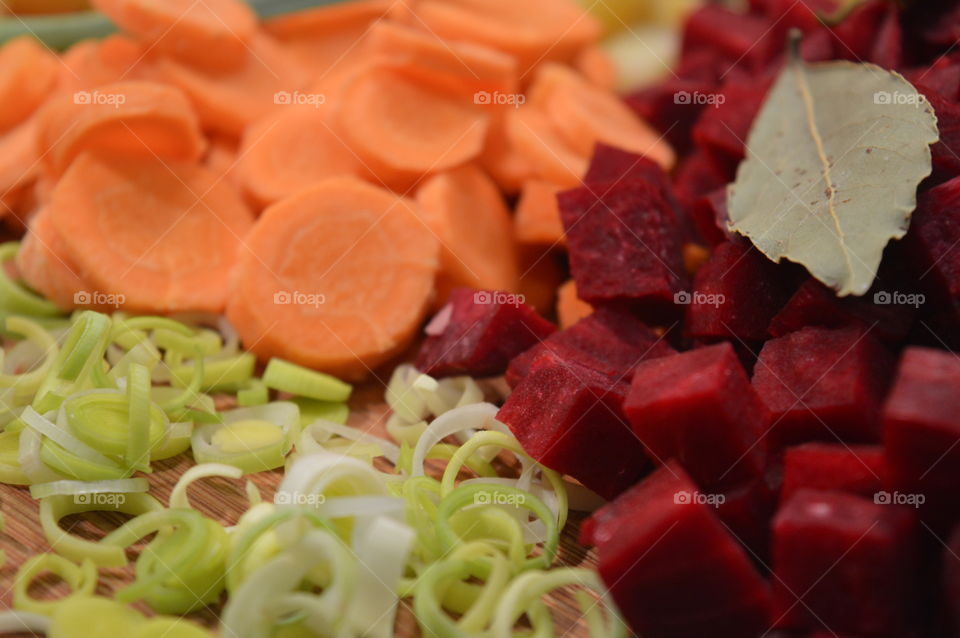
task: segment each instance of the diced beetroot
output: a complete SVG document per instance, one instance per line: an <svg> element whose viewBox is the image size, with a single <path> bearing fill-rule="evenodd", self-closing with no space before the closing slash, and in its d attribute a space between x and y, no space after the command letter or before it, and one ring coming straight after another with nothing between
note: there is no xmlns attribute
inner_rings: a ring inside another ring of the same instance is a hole
<svg viewBox="0 0 960 638"><path fill-rule="evenodd" d="M945 309L955 307L960 301L960 251L955 249L960 241L960 176L925 192L919 197L917 209L913 213L910 230L904 242L918 280L931 297L931 301Z"/></svg>
<svg viewBox="0 0 960 638"><path fill-rule="evenodd" d="M795 287L789 271L775 263L746 242L727 242L716 247L708 261L700 268L694 279L693 293L680 301L688 302L685 324L685 334L691 338L704 339L733 338L744 341L761 341L765 339L770 321L788 300Z"/></svg>
<svg viewBox="0 0 960 638"><path fill-rule="evenodd" d="M779 50L779 44L774 37L770 22L762 16L739 13L714 4L709 4L691 13L685 24L682 49L685 54L695 50L707 50L717 57L728 60L731 66L741 64L752 70L761 69Z"/></svg>
<svg viewBox="0 0 960 638"><path fill-rule="evenodd" d="M711 99L718 92L718 85L712 80L707 82L679 77L669 79L661 84L641 90L627 97L625 101L640 118L649 123L662 133L678 153L686 154L692 146L691 129L705 107L705 103L684 100L679 96L696 95Z"/></svg>
<svg viewBox="0 0 960 638"><path fill-rule="evenodd" d="M903 354L893 387L883 410L884 443L889 481L893 488L904 493L918 493L925 495L927 510L946 510L944 514L948 520L960 512L956 495L960 489L960 386L960 361L955 354L924 348L909 348ZM940 513L932 512L938 518L944 517Z"/></svg>
<svg viewBox="0 0 960 638"><path fill-rule="evenodd" d="M829 13L836 9L838 0L765 0L766 16L782 29L798 28L805 33L816 30L823 24L817 15Z"/></svg>
<svg viewBox="0 0 960 638"><path fill-rule="evenodd" d="M675 213L661 195L656 185L636 180L594 185L561 192L557 197L566 234L571 270L580 297L593 304L611 301L630 301L648 318L658 319L675 314L673 295L682 290L686 280L681 251L681 234Z"/></svg>
<svg viewBox="0 0 960 638"><path fill-rule="evenodd" d="M769 555L770 533L770 524L777 507L778 498L783 478L782 460L776 458L771 458L766 471L760 476L733 488L722 490L723 500L717 505L717 514L733 535L748 548L751 554L763 560Z"/></svg>
<svg viewBox="0 0 960 638"><path fill-rule="evenodd" d="M866 638L902 638L910 628L917 553L917 530L915 512L903 506L877 504L862 497L838 492L803 489L796 492L775 516L773 530L774 595L779 627L801 630L829 629Z"/></svg>
<svg viewBox="0 0 960 638"><path fill-rule="evenodd" d="M882 446L847 446L836 444L809 443L787 448L784 453L783 480L780 496L781 501L785 502L797 491L803 488L840 491L872 498L883 489L884 453Z"/></svg>
<svg viewBox="0 0 960 638"><path fill-rule="evenodd" d="M705 636L758 636L769 627L770 594L768 587L737 542L729 535L709 506L699 500L696 487L679 465L670 463L594 514L583 526L580 540L597 546L598 569L618 606L636 633L647 638L701 638Z"/></svg>
<svg viewBox="0 0 960 638"><path fill-rule="evenodd" d="M674 180L674 190L682 205L689 207L700 198L725 187L733 178L733 172L716 161L705 152L698 149L679 162Z"/></svg>
<svg viewBox="0 0 960 638"><path fill-rule="evenodd" d="M774 439L784 445L819 440L869 443L878 441L880 433L880 408L894 368L894 361L890 353L869 334L855 328L837 329L806 328L767 342L763 347L754 371L753 385L772 414Z"/></svg>
<svg viewBox="0 0 960 638"><path fill-rule="evenodd" d="M943 573L945 598L947 602L948 610L952 621L954 632L960 630L960 559L956 558L960 555L960 524L953 530L943 554Z"/></svg>
<svg viewBox="0 0 960 638"><path fill-rule="evenodd" d="M754 120L764 101L771 84L767 79L759 80L751 77L749 82L739 81L728 81L719 92L723 102L705 109L694 126L692 134L694 142L701 148L720 158L734 168L745 157L745 144Z"/></svg>
<svg viewBox="0 0 960 638"><path fill-rule="evenodd" d="M613 381L629 382L632 371L642 360L668 355L675 352L666 341L631 313L623 309L614 307L599 307L591 314L567 329L555 333L541 343L513 359L507 370L506 380L512 388L535 367L547 364L552 360L569 361L586 367L605 375Z"/></svg>
<svg viewBox="0 0 960 638"><path fill-rule="evenodd" d="M960 41L960 5L957 5L944 11L939 13L930 28L925 31L924 36L927 42L942 47L952 47L956 42ZM935 7L938 3L929 3Z"/></svg>
<svg viewBox="0 0 960 638"><path fill-rule="evenodd" d="M840 43L836 49L841 58L862 62L871 62L887 69L894 69L899 67L902 61L902 38L896 5L886 0L872 0L854 8L842 22L834 27L834 32Z"/></svg>
<svg viewBox="0 0 960 638"><path fill-rule="evenodd" d="M521 302L518 296L506 293L458 288L451 292L448 303L438 314L433 323L435 331L428 328L428 336L423 342L416 361L417 369L435 376L466 374L474 376L490 376L504 373L511 359L547 337L555 331L554 325L540 317L533 308Z"/></svg>
<svg viewBox="0 0 960 638"><path fill-rule="evenodd" d="M931 66L923 66L904 71L904 77L914 85L922 85L929 90L937 93L947 100L955 102L960 98L960 53L938 57Z"/></svg>
<svg viewBox="0 0 960 638"><path fill-rule="evenodd" d="M801 286L777 315L771 321L768 332L771 337L780 337L808 326L829 328L858 327L865 329L872 327L872 332L883 341L896 344L902 342L909 334L916 312L914 307L905 303L875 303L888 299L893 300L890 291L875 291L861 297L838 298L833 291L811 277Z"/></svg>
<svg viewBox="0 0 960 638"><path fill-rule="evenodd" d="M934 167L952 177L960 173L960 107L957 103L942 96L938 91L927 87L922 81L915 86L929 101L937 115L940 140L935 144L931 148Z"/></svg>
<svg viewBox="0 0 960 638"><path fill-rule="evenodd" d="M516 386L498 413L498 419L508 425L527 453L546 466L575 478L601 496L610 500L635 483L651 467L643 446L633 433L621 409L628 386L624 383L612 383L608 377L580 365L555 360L538 366Z"/></svg>
<svg viewBox="0 0 960 638"><path fill-rule="evenodd" d="M711 245L720 244L730 240L732 236L727 226L728 218L728 213L726 205L727 197L727 187L722 187L695 201L690 209L692 219L701 238Z"/></svg>
<svg viewBox="0 0 960 638"><path fill-rule="evenodd" d="M651 456L657 463L675 459L692 475L699 485L714 488L734 485L760 476L766 467L766 446L762 439L768 423L765 411L730 344L722 344L646 361L637 366L624 408L637 436L651 452Z"/></svg>

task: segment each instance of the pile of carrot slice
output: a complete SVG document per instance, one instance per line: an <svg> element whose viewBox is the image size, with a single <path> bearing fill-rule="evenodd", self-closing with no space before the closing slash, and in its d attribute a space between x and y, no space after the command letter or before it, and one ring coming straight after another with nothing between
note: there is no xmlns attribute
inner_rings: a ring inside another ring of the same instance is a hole
<svg viewBox="0 0 960 638"><path fill-rule="evenodd" d="M673 151L613 95L614 67L598 45L601 27L571 0L364 0L291 14L260 23L241 0L93 0L123 33L54 53L26 37L0 47L0 206L7 219L30 227L16 263L25 282L66 309L93 306L139 313L226 312L248 349L265 359L275 355L349 378L360 378L407 346L430 308L436 308L454 286L492 288L524 294L543 311L553 312L563 275L555 257L564 244L554 193L579 183L595 142L613 143L672 167ZM568 286L560 296L562 315L586 312Z"/></svg>

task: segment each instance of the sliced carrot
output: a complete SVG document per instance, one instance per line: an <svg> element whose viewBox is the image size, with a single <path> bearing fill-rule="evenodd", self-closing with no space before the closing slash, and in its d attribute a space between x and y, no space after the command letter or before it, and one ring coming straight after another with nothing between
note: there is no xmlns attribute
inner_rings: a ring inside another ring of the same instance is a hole
<svg viewBox="0 0 960 638"><path fill-rule="evenodd" d="M86 40L79 42L68 49L61 58L58 88L59 92L73 93L77 91L93 89L103 85L126 81L155 79L155 72L148 52L142 44L124 35L115 34L100 40Z"/></svg>
<svg viewBox="0 0 960 638"><path fill-rule="evenodd" d="M521 246L520 251L520 269L519 292L527 303L531 305L542 314L547 315L554 311L558 287L566 280L565 269L563 265L563 257L558 250L546 250L541 246Z"/></svg>
<svg viewBox="0 0 960 638"><path fill-rule="evenodd" d="M581 319L592 314L593 308L590 304L582 300L578 297L575 283L572 279L566 282L558 288L556 310L557 316L561 329L566 329Z"/></svg>
<svg viewBox="0 0 960 638"><path fill-rule="evenodd" d="M9 210L19 213L18 204L32 186L40 173L40 158L36 143L37 129L35 116L0 136L0 198Z"/></svg>
<svg viewBox="0 0 960 638"><path fill-rule="evenodd" d="M259 35L250 42L250 53L240 67L229 72L215 73L187 66L167 58L160 58L156 63L158 72L162 78L183 90L191 100L205 129L236 137L241 136L245 127L274 108L279 103L294 99L309 81L310 75L296 57L271 38Z"/></svg>
<svg viewBox="0 0 960 638"><path fill-rule="evenodd" d="M493 110L490 124L490 128L485 146L477 161L497 183L504 192L509 195L514 195L520 192L525 182L536 177L536 173L531 162L517 150L510 140L506 128L506 117L507 107Z"/></svg>
<svg viewBox="0 0 960 638"><path fill-rule="evenodd" d="M4 44L0 49L0 131L5 131L27 119L39 106L54 89L57 81L59 64L55 56L31 36L20 36Z"/></svg>
<svg viewBox="0 0 960 638"><path fill-rule="evenodd" d="M424 0L416 5L415 12L420 21L442 38L476 42L505 52L519 58L521 77L543 59L568 61L583 47L599 40L602 31L599 23L582 8L569 0Z"/></svg>
<svg viewBox="0 0 960 638"><path fill-rule="evenodd" d="M360 0L296 12L266 20L263 24L265 31L286 45L320 74L325 74L344 60L352 52L358 49L362 37L374 21L386 15L389 11L392 3L388 0Z"/></svg>
<svg viewBox="0 0 960 638"><path fill-rule="evenodd" d="M612 91L616 88L618 73L614 61L602 46L595 44L586 47L579 52L574 61L574 66L586 80L595 86L607 91Z"/></svg>
<svg viewBox="0 0 960 638"><path fill-rule="evenodd" d="M226 314L238 331L245 346L262 358L278 357L354 380L403 350L410 342L428 308L439 261L439 243L420 221L416 204L350 176L330 179L288 197L265 210L248 237L235 274Z"/></svg>
<svg viewBox="0 0 960 638"><path fill-rule="evenodd" d="M551 183L540 180L530 180L525 183L516 207L513 230L515 239L520 243L527 244L565 245L564 229L560 217L557 201L557 193L560 189Z"/></svg>
<svg viewBox="0 0 960 638"><path fill-rule="evenodd" d="M248 5L240 0L92 0L92 4L125 31L144 41L151 49L163 54L173 56L192 65L219 70L234 68L243 63L247 54L247 47L257 28L256 16Z"/></svg>
<svg viewBox="0 0 960 638"><path fill-rule="evenodd" d="M481 152L486 136L489 117L483 108L420 83L386 68L374 67L349 81L339 101L337 112L337 129L378 178L391 187L404 187L425 174L443 171L473 159Z"/></svg>
<svg viewBox="0 0 960 638"><path fill-rule="evenodd" d="M49 212L42 208L32 219L16 259L17 270L26 283L62 308L69 309L76 307L78 301L85 300L77 294L91 291L91 287L80 277L78 268L67 260L63 239L51 220ZM88 297L89 301L98 301L100 297Z"/></svg>
<svg viewBox="0 0 960 638"><path fill-rule="evenodd" d="M518 265L516 248L510 239L511 221L508 209L496 185L482 170L470 163L428 179L420 186L415 199L426 214L427 223L441 243L441 268L437 281L438 301L442 302L453 287L463 286L480 289L515 291L518 284Z"/></svg>
<svg viewBox="0 0 960 638"><path fill-rule="evenodd" d="M131 155L155 156L177 160L198 160L205 146L198 119L186 97L177 88L153 82L122 82L55 98L38 116L37 133L38 144L46 169L53 175L60 175L80 153L90 150Z"/></svg>
<svg viewBox="0 0 960 638"><path fill-rule="evenodd" d="M516 93L518 84L517 66L514 58L494 49L468 42L444 41L429 32L382 19L371 26L365 40L364 47L377 61L423 81L458 94L464 94L475 99L478 104L491 104L499 92L510 96Z"/></svg>
<svg viewBox="0 0 960 638"><path fill-rule="evenodd" d="M575 151L559 133L551 120L542 112L533 105L526 105L520 108L507 113L507 130L510 143L530 164L538 177L554 183L563 188L571 188L578 185L587 168L589 155Z"/></svg>
<svg viewBox="0 0 960 638"><path fill-rule="evenodd" d="M208 150L203 159L203 165L212 172L223 179L240 187L236 176L238 163L238 144L231 138L220 136L210 136L208 140Z"/></svg>
<svg viewBox="0 0 960 638"><path fill-rule="evenodd" d="M236 261L243 238L253 224L253 216L235 190L200 165L152 158L105 157L87 153L77 158L55 187L47 211L63 240L64 260L78 266L80 275L96 292L118 295L118 303L131 312L166 313L185 311L222 312L226 301L229 274Z"/></svg>
<svg viewBox="0 0 960 638"><path fill-rule="evenodd" d="M676 159L674 151L658 132L644 122L614 93L594 86L574 71L556 64L552 64L539 71L536 83L542 83L546 86L532 90L536 95L536 104L542 108L564 140L574 152L587 156L591 154L596 143L601 142L643 155L658 163L666 170L672 169Z"/></svg>
<svg viewBox="0 0 960 638"><path fill-rule="evenodd" d="M288 106L256 122L247 129L238 156L237 177L246 195L259 207L266 207L290 194L330 177L346 175L365 176L364 167L357 157L331 128L323 111L305 106Z"/></svg>

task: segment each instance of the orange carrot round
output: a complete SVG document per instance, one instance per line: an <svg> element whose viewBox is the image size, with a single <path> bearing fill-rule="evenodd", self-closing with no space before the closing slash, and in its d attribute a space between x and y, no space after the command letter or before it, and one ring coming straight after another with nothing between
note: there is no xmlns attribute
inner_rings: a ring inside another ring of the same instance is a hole
<svg viewBox="0 0 960 638"><path fill-rule="evenodd" d="M516 248L510 239L511 221L508 209L495 183L481 169L469 164L433 177L424 182L417 191L416 200L426 215L427 224L441 242L441 268L437 282L438 301L442 302L453 287L515 291L518 284L518 268Z"/></svg>
<svg viewBox="0 0 960 638"><path fill-rule="evenodd" d="M77 302L87 300L92 303L100 299L88 296L92 288L85 283L79 274L79 268L68 260L62 237L53 224L46 209L41 209L31 220L28 231L23 240L16 261L16 267L25 282L63 309L70 309L78 306Z"/></svg>
<svg viewBox="0 0 960 638"><path fill-rule="evenodd" d="M116 154L150 156L189 161L196 160L202 155L205 145L197 117L183 93L173 87L153 82L127 82L113 84L56 98L39 116L37 136L45 167L53 175L60 175L78 155L85 151L102 151Z"/></svg>
<svg viewBox="0 0 960 638"><path fill-rule="evenodd" d="M31 36L20 36L4 44L0 49L0 131L5 131L27 119L40 105L53 90L57 82L59 65L56 56Z"/></svg>
<svg viewBox="0 0 960 638"><path fill-rule="evenodd" d="M247 125L272 110L276 105L311 96L300 93L309 82L311 74L294 55L273 39L259 34L251 40L249 53L238 68L225 72L213 72L185 65L166 57L156 60L157 72L161 78L184 91L193 104L204 129L239 138Z"/></svg>
<svg viewBox="0 0 960 638"><path fill-rule="evenodd" d="M573 149L559 133L551 120L533 105L527 105L507 113L507 129L510 142L534 169L536 176L565 188L577 187L587 168L589 155L580 153Z"/></svg>
<svg viewBox="0 0 960 638"><path fill-rule="evenodd" d="M559 324L561 329L566 329L581 319L592 314L593 310L592 306L578 297L575 282L571 279L559 287L557 294L557 302L556 311Z"/></svg>
<svg viewBox="0 0 960 638"><path fill-rule="evenodd" d="M427 311L438 266L438 242L419 220L420 214L412 202L352 177L337 177L292 195L265 210L248 236L233 281L226 313L246 346L264 360L276 356L349 379L366 377L370 370L403 350L409 343Z"/></svg>
<svg viewBox="0 0 960 638"><path fill-rule="evenodd" d="M487 132L488 114L470 101L455 98L386 68L374 67L352 79L345 88L337 109L337 128L353 149L378 177L392 187L414 181L424 174L446 170L475 158L482 150Z"/></svg>
<svg viewBox="0 0 960 638"><path fill-rule="evenodd" d="M93 5L104 13L122 29L142 40L153 50L201 67L220 70L234 68L242 63L247 54L247 47L257 28L256 16L248 5L240 0L93 0Z"/></svg>
<svg viewBox="0 0 960 638"><path fill-rule="evenodd" d="M542 180L530 180L525 183L517 204L514 220L514 237L519 243L552 245L565 243L563 227L557 202L557 193L560 189L553 184Z"/></svg>
<svg viewBox="0 0 960 638"><path fill-rule="evenodd" d="M265 207L292 193L330 177L350 174L360 176L364 174L363 166L354 154L331 128L323 111L307 106L291 106L279 109L276 113L261 119L246 130L238 156L237 177L245 192L258 207Z"/></svg>
<svg viewBox="0 0 960 638"><path fill-rule="evenodd" d="M236 261L244 237L252 225L254 218L236 191L211 172L196 164L161 160L156 158L105 157L87 153L77 158L55 187L47 210L63 241L65 261L77 265L80 274L96 292L117 296L117 303L132 312L167 313L186 311L220 312L225 307L229 274Z"/></svg>

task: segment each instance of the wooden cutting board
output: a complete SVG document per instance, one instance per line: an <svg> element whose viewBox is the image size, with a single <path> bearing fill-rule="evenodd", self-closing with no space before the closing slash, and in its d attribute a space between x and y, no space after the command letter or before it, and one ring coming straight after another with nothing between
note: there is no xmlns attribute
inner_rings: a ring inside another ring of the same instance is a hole
<svg viewBox="0 0 960 638"><path fill-rule="evenodd" d="M18 567L30 556L50 550L40 527L37 502L31 498L27 489L0 484L0 508L5 516L6 526L0 537L0 546L6 551L7 562L0 570L0 608L6 609L11 607L13 577ZM191 487L189 495L192 505L205 514L225 524L233 524L246 509L247 503L242 482L216 478L205 480ZM384 387L380 384L357 387L351 400L350 425L386 438L385 425L388 409L383 400ZM554 611L558 635L567 638L578 638L589 635L573 597L567 592L561 592L547 601ZM172 459L154 464L154 473L148 476L151 486L150 493L165 504L172 488L182 473L194 464L188 453ZM62 523L65 530L84 538L95 539L122 523L125 517L116 513L68 516ZM571 520L563 531L556 566L580 566L593 564L593 555L575 541L582 516L571 512ZM121 569L101 569L97 593L107 595L132 580L132 565ZM409 600L401 601L395 634L396 638L412 638L420 635ZM282 470L256 474L251 477L261 490L264 500L271 500L282 477ZM54 578L40 578L31 590L33 596L56 598L68 590ZM209 627L216 627L221 607L217 606L188 616ZM149 612L145 605L137 605L142 611ZM16 634L17 638L33 634Z"/></svg>

